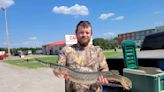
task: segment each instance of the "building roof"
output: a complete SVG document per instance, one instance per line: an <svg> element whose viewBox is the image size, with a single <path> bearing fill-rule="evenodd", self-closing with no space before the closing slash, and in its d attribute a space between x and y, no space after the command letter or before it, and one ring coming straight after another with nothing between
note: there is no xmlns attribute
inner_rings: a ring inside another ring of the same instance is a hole
<svg viewBox="0 0 164 92"><path fill-rule="evenodd" d="M57 41L59 42L55 42L49 43L45 45L42 46L51 46L60 45L64 45L65 43L65 41Z"/></svg>

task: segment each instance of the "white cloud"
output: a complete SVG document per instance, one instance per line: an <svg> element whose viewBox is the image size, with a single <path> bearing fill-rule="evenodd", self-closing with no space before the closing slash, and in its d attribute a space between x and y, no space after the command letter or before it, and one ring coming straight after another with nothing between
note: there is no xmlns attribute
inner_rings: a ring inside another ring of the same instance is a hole
<svg viewBox="0 0 164 92"><path fill-rule="evenodd" d="M119 16L113 19L114 20L122 20L126 17L122 16Z"/></svg>
<svg viewBox="0 0 164 92"><path fill-rule="evenodd" d="M99 18L103 20L105 20L114 15L116 14L113 13L104 13L100 15Z"/></svg>
<svg viewBox="0 0 164 92"><path fill-rule="evenodd" d="M112 32L107 32L93 36L96 38L103 38L107 39L112 38L116 36L116 34Z"/></svg>
<svg viewBox="0 0 164 92"><path fill-rule="evenodd" d="M46 43L41 41L35 40L26 40L22 42L11 42L10 44L10 48L14 48L25 47L42 47L43 43L44 44ZM6 48L7 45L6 42L4 42L0 45L2 45L2 47Z"/></svg>
<svg viewBox="0 0 164 92"><path fill-rule="evenodd" d="M103 35L113 35L111 36L116 35L112 32L106 32L108 33L103 33Z"/></svg>
<svg viewBox="0 0 164 92"><path fill-rule="evenodd" d="M0 8L7 8L14 4L14 1L12 0L0 0Z"/></svg>
<svg viewBox="0 0 164 92"><path fill-rule="evenodd" d="M161 14L164 12L160 11L155 11L154 14L158 14L156 15Z"/></svg>
<svg viewBox="0 0 164 92"><path fill-rule="evenodd" d="M31 37L28 39L33 40L37 40L37 37Z"/></svg>
<svg viewBox="0 0 164 92"><path fill-rule="evenodd" d="M160 26L164 25L164 22L162 21L157 21L159 22L156 22L155 21L154 26Z"/></svg>
<svg viewBox="0 0 164 92"><path fill-rule="evenodd" d="M66 14L75 15L88 15L89 13L88 8L87 7L83 5L75 4L75 5L70 7L64 6L56 6L53 8L53 12L56 13Z"/></svg>
<svg viewBox="0 0 164 92"><path fill-rule="evenodd" d="M38 41L34 41L30 40L32 41L25 41L20 44L21 45L17 47L40 47L44 44L42 42Z"/></svg>
<svg viewBox="0 0 164 92"><path fill-rule="evenodd" d="M34 36L33 37L29 37L28 40L25 41L20 44L21 45L16 47L41 47L42 46L42 42L38 41L38 38Z"/></svg>
<svg viewBox="0 0 164 92"><path fill-rule="evenodd" d="M29 45L30 43L30 41L26 41L21 43L24 45Z"/></svg>

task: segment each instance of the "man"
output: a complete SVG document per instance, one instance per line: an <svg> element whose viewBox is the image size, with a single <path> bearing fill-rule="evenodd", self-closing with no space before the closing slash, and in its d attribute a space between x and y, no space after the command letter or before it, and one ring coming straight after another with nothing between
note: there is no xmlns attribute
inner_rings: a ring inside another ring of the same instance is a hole
<svg viewBox="0 0 164 92"><path fill-rule="evenodd" d="M106 60L102 50L100 47L89 44L90 41L92 36L92 28L91 24L87 21L81 21L77 24L75 33L77 38L77 44L75 44L71 46L64 46L59 55L58 62L58 64L61 64L82 72L88 72L105 71L109 71L108 66L106 62ZM108 83L107 79L102 76L98 79L97 83L96 83L92 85L87 85L75 83L69 80L69 74L66 72L62 72L58 73L54 71L54 74L59 77L63 77L66 79L65 82L65 88L66 92L101 92L102 90L101 86L97 84L106 84Z"/></svg>

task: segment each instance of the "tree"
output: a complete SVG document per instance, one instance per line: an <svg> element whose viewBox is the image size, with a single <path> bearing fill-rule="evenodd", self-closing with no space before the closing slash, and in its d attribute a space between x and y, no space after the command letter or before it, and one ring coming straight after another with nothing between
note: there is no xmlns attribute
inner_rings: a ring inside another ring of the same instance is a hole
<svg viewBox="0 0 164 92"><path fill-rule="evenodd" d="M93 45L98 46L99 46L103 49L113 49L117 47L118 45L116 36L115 38L107 39L101 38L97 38L93 39Z"/></svg>
<svg viewBox="0 0 164 92"><path fill-rule="evenodd" d="M98 46L99 46L103 49L105 49L105 42L104 38L96 38L94 39L93 40L93 45Z"/></svg>

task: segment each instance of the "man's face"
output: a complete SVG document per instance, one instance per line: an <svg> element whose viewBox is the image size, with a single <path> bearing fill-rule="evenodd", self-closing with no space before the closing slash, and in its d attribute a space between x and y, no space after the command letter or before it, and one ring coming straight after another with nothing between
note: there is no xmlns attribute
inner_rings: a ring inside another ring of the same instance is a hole
<svg viewBox="0 0 164 92"><path fill-rule="evenodd" d="M80 45L85 47L86 46L89 44L92 34L91 29L91 27L84 28L84 27L79 26L77 31L76 35L78 42Z"/></svg>

